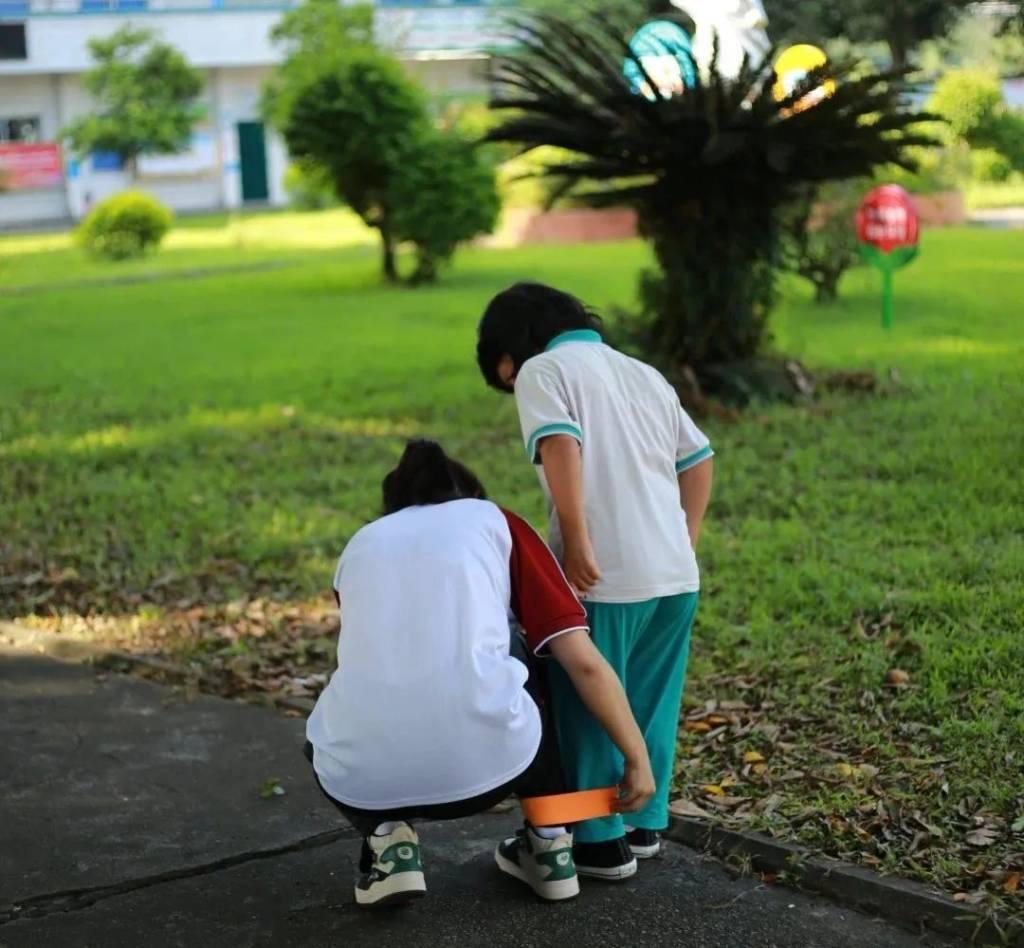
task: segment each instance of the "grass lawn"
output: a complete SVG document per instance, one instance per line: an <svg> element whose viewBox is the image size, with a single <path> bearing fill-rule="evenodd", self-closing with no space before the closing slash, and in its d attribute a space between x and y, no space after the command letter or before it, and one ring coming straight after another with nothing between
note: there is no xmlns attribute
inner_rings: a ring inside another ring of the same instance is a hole
<svg viewBox="0 0 1024 948"><path fill-rule="evenodd" d="M365 254L372 234L353 213L340 209L314 215L285 212L269 214L212 214L180 219L158 255L115 264L91 258L75 248L72 233L0 235L0 297L5 290L29 291L57 284L74 285L159 277L177 272L305 263L312 257L337 257L339 250L358 247Z"/></svg>
<svg viewBox="0 0 1024 948"><path fill-rule="evenodd" d="M776 346L814 366L898 370L884 396L834 395L810 407L753 409L738 422L707 421L718 455L716 492L701 552L705 581L681 738L679 789L693 807L731 824L759 827L891 871L936 881L965 900L1021 912L1024 853L1024 435L1024 250L1019 234L965 229L926 233L921 259L898 276L896 328L880 330L877 277L867 270L851 273L838 306L820 310L803 286L789 286L774 325ZM436 435L479 471L495 499L542 521L540 492L518 439L513 403L484 389L473 363L473 327L489 294L520 277L553 281L600 306L629 303L645 249L631 244L466 252L441 287L416 291L379 287L371 249L308 255L289 269L112 287L46 288L0 300L0 616L200 659L233 687L302 690L329 665L332 618L325 593L340 546L378 507L378 483L409 435ZM6 253L0 278L13 285L50 282L64 272L100 273L72 251ZM200 228L174 234L175 249L146 265L167 267Z"/></svg>

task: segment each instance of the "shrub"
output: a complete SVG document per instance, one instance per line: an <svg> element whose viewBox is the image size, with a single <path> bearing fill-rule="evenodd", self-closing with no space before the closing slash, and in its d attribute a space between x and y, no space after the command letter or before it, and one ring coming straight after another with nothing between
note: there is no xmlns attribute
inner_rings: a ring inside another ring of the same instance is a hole
<svg viewBox="0 0 1024 948"><path fill-rule="evenodd" d="M327 171L321 166L311 161L301 159L289 165L285 173L284 184L291 206L298 210L309 211L325 209L337 204L333 184Z"/></svg>
<svg viewBox="0 0 1024 948"><path fill-rule="evenodd" d="M89 252L111 260L120 260L141 256L158 246L172 224L173 214L168 208L148 194L138 191L124 191L96 204L79 227L78 240Z"/></svg>
<svg viewBox="0 0 1024 948"><path fill-rule="evenodd" d="M927 107L946 121L953 136L973 146L990 147L995 144L995 131L998 120L1004 108L1002 89L996 74L981 70L950 70L937 82Z"/></svg>
<svg viewBox="0 0 1024 948"><path fill-rule="evenodd" d="M857 239L853 219L863 194L871 187L871 181L853 180L826 184L816 189L808 189L800 198L784 209L782 217L782 261L786 268L811 282L815 289L815 300L821 304L836 301L841 276L858 261Z"/></svg>
<svg viewBox="0 0 1024 948"><path fill-rule="evenodd" d="M457 133L428 129L421 133L411 144L402 173L393 180L391 191L394 233L398 239L414 243L417 251L417 266L412 278L413 283L432 282L436 277L438 267L450 259L459 243L493 231L500 207L493 166L471 143Z"/></svg>
<svg viewBox="0 0 1024 948"><path fill-rule="evenodd" d="M975 149L971 152L971 171L973 180L986 183L1001 183L1008 180L1013 170L1013 166L1009 158L999 150L989 148Z"/></svg>
<svg viewBox="0 0 1024 948"><path fill-rule="evenodd" d="M1024 171L1024 115L1019 112L1006 111L998 118L994 131L995 146L1007 159L1014 170Z"/></svg>

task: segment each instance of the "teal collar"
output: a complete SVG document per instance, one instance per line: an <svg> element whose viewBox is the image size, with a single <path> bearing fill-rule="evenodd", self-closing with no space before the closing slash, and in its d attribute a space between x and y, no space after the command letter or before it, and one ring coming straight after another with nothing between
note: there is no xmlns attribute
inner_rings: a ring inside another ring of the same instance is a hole
<svg viewBox="0 0 1024 948"><path fill-rule="evenodd" d="M602 343L602 337L597 331L584 329L585 330L574 330L561 333L550 341L545 348L546 352L568 343Z"/></svg>

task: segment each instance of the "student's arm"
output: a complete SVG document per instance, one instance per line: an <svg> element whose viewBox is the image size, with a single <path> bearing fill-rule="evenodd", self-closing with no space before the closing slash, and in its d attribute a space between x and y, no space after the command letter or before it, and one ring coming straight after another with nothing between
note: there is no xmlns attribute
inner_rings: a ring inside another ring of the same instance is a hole
<svg viewBox="0 0 1024 948"><path fill-rule="evenodd" d="M566 576L578 595L583 595L602 578L589 537L584 508L582 472L582 455L579 442L571 435L558 434L546 437L539 443L539 453L557 517L564 545L564 565Z"/></svg>
<svg viewBox="0 0 1024 948"><path fill-rule="evenodd" d="M691 547L696 550L704 518L710 498L713 478L713 453L708 438L696 425L680 404L678 404L677 419L677 437L676 470L678 479L681 505L686 515L687 526Z"/></svg>
<svg viewBox="0 0 1024 948"><path fill-rule="evenodd" d="M703 519L710 499L713 479L713 459L709 457L678 474L681 504L686 514L687 527L692 548L696 551Z"/></svg>
<svg viewBox="0 0 1024 948"><path fill-rule="evenodd" d="M620 807L631 811L641 808L654 792L654 782L644 740L630 709L627 698L615 673L590 641L586 614L554 557L539 535L517 515L504 511L512 539L512 549L510 557L511 607L524 630L529 648L537 655L548 652L565 668L583 702L622 753L625 760Z"/></svg>
<svg viewBox="0 0 1024 948"><path fill-rule="evenodd" d="M565 670L583 703L599 723L622 754L625 762L617 809L624 812L634 812L641 809L655 792L655 783L644 738L636 722L621 684L611 667L593 644L586 631L578 630L559 636L550 643L551 654Z"/></svg>

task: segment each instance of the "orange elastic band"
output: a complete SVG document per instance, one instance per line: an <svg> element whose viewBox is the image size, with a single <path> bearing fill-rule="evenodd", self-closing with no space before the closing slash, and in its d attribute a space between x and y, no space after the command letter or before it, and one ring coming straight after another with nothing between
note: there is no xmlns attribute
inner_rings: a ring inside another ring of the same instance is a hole
<svg viewBox="0 0 1024 948"><path fill-rule="evenodd" d="M619 796L617 786L569 793L521 799L521 805L526 818L533 826L558 826L594 818L609 816L615 813L615 802Z"/></svg>

